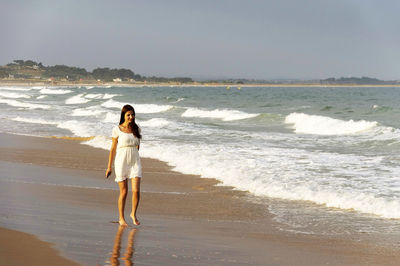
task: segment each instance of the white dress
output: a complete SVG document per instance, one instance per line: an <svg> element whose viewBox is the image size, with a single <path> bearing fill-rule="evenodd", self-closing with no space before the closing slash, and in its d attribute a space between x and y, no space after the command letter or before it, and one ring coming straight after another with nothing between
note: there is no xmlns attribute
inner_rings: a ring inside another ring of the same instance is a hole
<svg viewBox="0 0 400 266"><path fill-rule="evenodd" d="M120 130L119 126L115 126L112 131L112 138L117 138L118 141L114 163L115 175L115 182L119 182L123 181L128 178L142 177L142 168L138 150L137 148L140 144L140 139L139 139L131 133L125 133Z"/></svg>

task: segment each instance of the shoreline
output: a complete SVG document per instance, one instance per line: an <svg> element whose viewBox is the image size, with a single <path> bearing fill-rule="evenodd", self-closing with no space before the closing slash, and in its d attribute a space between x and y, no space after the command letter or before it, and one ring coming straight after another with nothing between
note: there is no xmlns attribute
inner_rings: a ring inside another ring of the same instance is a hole
<svg viewBox="0 0 400 266"><path fill-rule="evenodd" d="M70 87L89 86L108 87L106 86L115 87L167 87L171 86L184 87L225 87L233 89L235 88L258 87L315 87L319 88L328 87L328 88L332 87L400 87L400 84L384 84L380 85L374 84L327 84L305 83L290 83L268 84L262 83L258 84L246 83L242 84L226 83L203 83L199 82L189 83L175 83L171 82L165 83L133 82L75 82L59 81L55 82L45 81L23 80L0 80L0 86L27 86Z"/></svg>
<svg viewBox="0 0 400 266"><path fill-rule="evenodd" d="M355 240L316 235L306 235L283 232L278 229L264 205L250 202L248 193L217 185L219 181L174 172L166 163L153 159L143 158L144 177L142 181L142 198L138 212L143 226L137 227L138 233L130 227L130 234L134 235L135 253L133 257L137 263L147 263L172 265L186 263L232 265L238 264L261 265L269 262L275 265L341 264L346 265L359 264L396 265L400 259L397 254L398 250L377 246L372 242L359 242ZM118 239L117 225L109 222L105 223L101 219L115 219L116 209L115 201L118 194L114 181L104 179L104 167L108 158L108 152L85 145L76 140L23 136L0 133L0 163L5 166L2 174L3 182L0 195L4 196L7 191L24 191L23 197L10 202L16 206L13 214L0 218L0 226L33 233L48 242L55 242L55 247L69 258L84 264L92 264L92 260L61 244L69 238L64 230L70 229L72 233L96 239L104 250L109 251L115 249L114 240ZM44 227L22 224L15 218L27 214L18 212L18 206L22 206L33 199L37 200L39 207L33 204L30 208L37 208L43 215L36 219L46 219L53 207L60 212L53 222L56 224L65 224L60 232L55 228ZM63 221L62 218L69 209L76 220L82 211L84 215L79 226ZM82 232L82 228L99 228L104 236L93 235L93 232ZM0 212L7 212L9 206L2 205ZM86 248L92 250L92 246L83 241ZM14 182L8 182L5 177L13 178ZM131 209L128 197L126 209ZM60 211L58 206L65 206ZM84 210L90 210L89 214ZM41 253L40 249L35 251Z"/></svg>

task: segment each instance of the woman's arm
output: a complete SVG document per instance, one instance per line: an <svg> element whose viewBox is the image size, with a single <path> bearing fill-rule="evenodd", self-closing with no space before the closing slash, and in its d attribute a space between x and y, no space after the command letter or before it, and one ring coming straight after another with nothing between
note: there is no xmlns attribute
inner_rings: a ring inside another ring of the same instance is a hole
<svg viewBox="0 0 400 266"><path fill-rule="evenodd" d="M109 155L108 167L106 171L106 178L108 178L112 171L112 164L114 160L116 152L117 145L118 141L118 138L112 138L112 143Z"/></svg>

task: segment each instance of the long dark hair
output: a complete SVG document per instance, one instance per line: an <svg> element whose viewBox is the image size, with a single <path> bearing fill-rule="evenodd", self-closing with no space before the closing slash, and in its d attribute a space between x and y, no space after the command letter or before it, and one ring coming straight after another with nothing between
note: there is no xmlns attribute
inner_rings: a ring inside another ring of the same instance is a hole
<svg viewBox="0 0 400 266"><path fill-rule="evenodd" d="M119 125L123 124L125 121L125 113L129 111L132 111L134 116L133 120L129 125L129 127L132 131L134 136L135 136L140 139L142 137L139 131L139 128L135 121L135 112L134 108L130 105L124 105L121 111L121 114L120 121Z"/></svg>

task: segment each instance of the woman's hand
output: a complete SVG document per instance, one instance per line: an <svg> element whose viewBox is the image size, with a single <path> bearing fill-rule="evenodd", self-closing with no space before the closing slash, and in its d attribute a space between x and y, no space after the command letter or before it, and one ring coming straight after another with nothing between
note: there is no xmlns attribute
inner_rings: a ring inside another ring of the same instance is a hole
<svg viewBox="0 0 400 266"><path fill-rule="evenodd" d="M112 171L111 167L110 169L109 167L106 171L106 175L105 173L106 177L107 178L111 175Z"/></svg>

